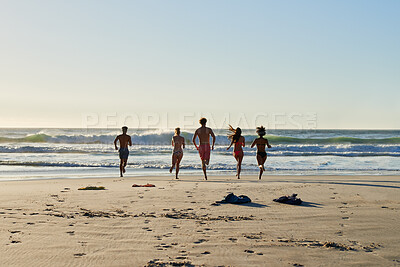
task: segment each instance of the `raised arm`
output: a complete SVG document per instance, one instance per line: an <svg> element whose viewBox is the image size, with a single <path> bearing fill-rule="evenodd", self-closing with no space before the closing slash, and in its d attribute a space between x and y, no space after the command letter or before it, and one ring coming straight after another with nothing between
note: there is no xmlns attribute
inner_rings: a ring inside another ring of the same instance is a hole
<svg viewBox="0 0 400 267"><path fill-rule="evenodd" d="M198 135L197 130L196 130L193 137L192 141L194 145L196 148L197 150L198 148L198 147L196 143L196 138Z"/></svg>
<svg viewBox="0 0 400 267"><path fill-rule="evenodd" d="M210 133L213 140L212 143L212 150L214 150L214 147L216 139L215 135L212 130L213 129L210 129L211 133Z"/></svg>

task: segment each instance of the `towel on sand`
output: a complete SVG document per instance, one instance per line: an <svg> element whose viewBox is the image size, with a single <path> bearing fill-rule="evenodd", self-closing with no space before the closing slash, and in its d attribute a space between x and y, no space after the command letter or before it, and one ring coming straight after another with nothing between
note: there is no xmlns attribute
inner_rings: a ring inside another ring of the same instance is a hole
<svg viewBox="0 0 400 267"><path fill-rule="evenodd" d="M151 184L149 184L149 183L145 185L141 185L133 184L132 187L155 187L155 185Z"/></svg>
<svg viewBox="0 0 400 267"><path fill-rule="evenodd" d="M297 198L297 194L293 194L290 196L283 196L277 199L273 199L273 201L286 204L295 205L300 205L302 202L303 201L299 198Z"/></svg>

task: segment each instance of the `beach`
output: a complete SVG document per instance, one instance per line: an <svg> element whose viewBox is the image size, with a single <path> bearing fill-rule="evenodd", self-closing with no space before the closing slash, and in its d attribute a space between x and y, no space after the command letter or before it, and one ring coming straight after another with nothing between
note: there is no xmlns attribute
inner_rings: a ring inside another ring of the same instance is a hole
<svg viewBox="0 0 400 267"><path fill-rule="evenodd" d="M358 175L337 176L321 175L305 176L265 175L260 182L255 175L245 175L239 180L232 175L209 175L209 181L204 181L200 175L182 175L179 181L170 176L130 176L122 178L56 179L13 181L0 181L0 248L1 266L219 266L400 266L400 176ZM239 205L219 203L229 192L250 197L253 203ZM304 201L298 206L276 203L273 199L295 193ZM89 185L94 186L104 186L107 190L77 190ZM132 187L133 184L143 185L149 183L156 187Z"/></svg>

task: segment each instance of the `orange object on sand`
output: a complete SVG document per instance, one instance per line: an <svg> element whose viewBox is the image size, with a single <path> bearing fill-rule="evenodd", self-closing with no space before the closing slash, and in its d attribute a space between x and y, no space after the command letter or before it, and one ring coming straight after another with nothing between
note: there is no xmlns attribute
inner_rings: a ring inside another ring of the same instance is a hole
<svg viewBox="0 0 400 267"><path fill-rule="evenodd" d="M155 185L147 183L146 185L141 185L133 184L132 187L155 187Z"/></svg>

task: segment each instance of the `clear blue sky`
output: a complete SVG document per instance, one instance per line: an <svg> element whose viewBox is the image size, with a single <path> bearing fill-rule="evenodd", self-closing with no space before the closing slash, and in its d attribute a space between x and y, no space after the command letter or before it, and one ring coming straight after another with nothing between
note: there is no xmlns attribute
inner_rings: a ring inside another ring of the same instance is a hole
<svg viewBox="0 0 400 267"><path fill-rule="evenodd" d="M310 112L317 114L317 128L400 129L400 0L370 1L365 0L341 1L223 1L107 1L1 0L0 5L0 127L81 127L83 114L97 114L101 122L107 114L115 114L119 117L135 113L140 119L146 113L169 114L168 128L180 123L176 118L185 114L205 112L220 120L228 113L232 123L244 126L238 121L240 116L252 117L260 113L268 115L256 122L266 125L273 114L297 114L301 117Z"/></svg>

